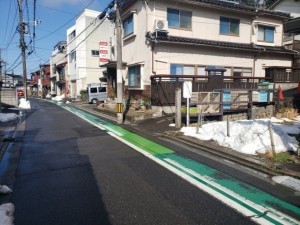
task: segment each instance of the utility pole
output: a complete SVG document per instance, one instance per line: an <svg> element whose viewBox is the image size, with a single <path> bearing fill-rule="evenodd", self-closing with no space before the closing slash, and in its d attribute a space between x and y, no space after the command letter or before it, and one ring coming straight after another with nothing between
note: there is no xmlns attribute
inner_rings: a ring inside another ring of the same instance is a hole
<svg viewBox="0 0 300 225"><path fill-rule="evenodd" d="M117 61L117 123L122 125L123 121L123 87L122 68L122 24L121 20L120 11L121 2L120 0L116 0L116 23L115 21L116 37Z"/></svg>
<svg viewBox="0 0 300 225"><path fill-rule="evenodd" d="M2 112L2 97L1 99L2 93L2 79L3 81L2 76L2 66L3 60L2 62L1 48L0 51L0 112Z"/></svg>
<svg viewBox="0 0 300 225"><path fill-rule="evenodd" d="M23 15L22 4L22 0L18 0L19 18L19 25L20 41L21 55L22 59L23 77L24 95L26 102L27 100L27 79L26 62L25 51L27 46L25 45L24 36L24 30Z"/></svg>

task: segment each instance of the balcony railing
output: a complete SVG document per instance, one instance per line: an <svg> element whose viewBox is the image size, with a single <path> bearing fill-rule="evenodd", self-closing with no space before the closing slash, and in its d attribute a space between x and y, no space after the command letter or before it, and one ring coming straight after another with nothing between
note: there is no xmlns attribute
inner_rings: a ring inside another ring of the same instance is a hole
<svg viewBox="0 0 300 225"><path fill-rule="evenodd" d="M292 68L276 67L272 67L270 68L266 68L266 77L270 79L272 82L279 83L296 83L300 82L300 68Z"/></svg>

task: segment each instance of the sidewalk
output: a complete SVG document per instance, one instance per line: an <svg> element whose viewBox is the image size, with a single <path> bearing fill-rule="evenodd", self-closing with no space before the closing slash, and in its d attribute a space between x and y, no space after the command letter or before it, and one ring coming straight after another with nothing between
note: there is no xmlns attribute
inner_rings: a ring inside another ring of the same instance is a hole
<svg viewBox="0 0 300 225"><path fill-rule="evenodd" d="M130 122L136 124L129 128L137 130L137 132L143 132L150 135L160 136L174 141L182 143L198 150L199 151L204 151L208 153L234 162L241 165L272 176L280 175L289 176L300 179L300 161L295 158L294 163L289 163L275 164L261 157L243 154L227 148L219 146L210 141L201 141L192 137L177 135L179 130L174 127L170 127L169 124L174 123L174 117L170 116L156 117L154 113L150 111L146 112L142 112L131 110L125 114L125 122ZM116 114L113 108L95 106L93 110L94 113L101 115L109 115L111 118L116 119ZM77 102L70 104L81 109L86 111L89 105L81 102Z"/></svg>

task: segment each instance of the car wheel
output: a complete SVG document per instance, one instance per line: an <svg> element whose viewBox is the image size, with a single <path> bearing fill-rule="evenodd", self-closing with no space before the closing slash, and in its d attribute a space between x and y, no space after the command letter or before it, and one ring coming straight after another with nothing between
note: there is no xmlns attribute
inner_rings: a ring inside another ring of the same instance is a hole
<svg viewBox="0 0 300 225"><path fill-rule="evenodd" d="M97 103L97 99L92 99L92 103L95 104Z"/></svg>

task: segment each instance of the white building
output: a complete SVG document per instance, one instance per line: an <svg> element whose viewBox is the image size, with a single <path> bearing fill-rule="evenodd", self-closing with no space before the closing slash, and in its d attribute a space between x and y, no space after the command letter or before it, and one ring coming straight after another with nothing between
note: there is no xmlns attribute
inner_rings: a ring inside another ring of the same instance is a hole
<svg viewBox="0 0 300 225"><path fill-rule="evenodd" d="M68 78L70 81L69 88L71 97L77 97L80 93L81 90L86 90L88 83L100 83L99 78L103 77L103 73L106 68L100 68L99 53L99 42L106 42L111 46L111 38L114 26L111 21L105 19L100 21L98 18L101 12L85 9L82 13L76 20L75 24L67 30L67 36L68 74Z"/></svg>

